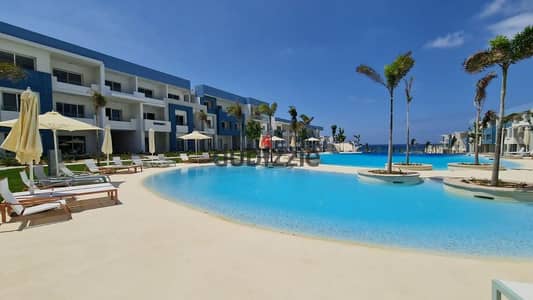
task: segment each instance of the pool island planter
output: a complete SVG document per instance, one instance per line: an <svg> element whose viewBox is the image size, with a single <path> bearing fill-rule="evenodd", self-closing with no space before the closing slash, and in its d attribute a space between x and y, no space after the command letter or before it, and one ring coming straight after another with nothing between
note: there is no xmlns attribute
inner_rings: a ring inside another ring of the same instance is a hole
<svg viewBox="0 0 533 300"><path fill-rule="evenodd" d="M368 170L361 170L357 172L358 176L361 180L378 183L398 184L411 185L422 183L424 181L420 178L420 174L417 172L403 172L393 171L396 172L391 174L383 172L386 170L378 169L372 169Z"/></svg>
<svg viewBox="0 0 533 300"><path fill-rule="evenodd" d="M433 169L432 164L412 163L408 164L402 163L393 163L392 166L393 170L400 170L419 171L430 171Z"/></svg>
<svg viewBox="0 0 533 300"><path fill-rule="evenodd" d="M529 201L533 202L533 184L529 183L527 187L506 187L483 185L472 181L474 179L456 178L450 178L448 177L443 180L444 185L453 189L453 192L459 192L462 194L467 194L477 198L491 200L508 200ZM519 184L520 182L508 181L505 182Z"/></svg>
<svg viewBox="0 0 533 300"><path fill-rule="evenodd" d="M448 169L453 171L454 170L469 170L473 169L478 170L484 170L491 171L493 166L492 163L482 163L478 164L470 163L448 163ZM502 171L507 170L502 166L500 166L500 171Z"/></svg>

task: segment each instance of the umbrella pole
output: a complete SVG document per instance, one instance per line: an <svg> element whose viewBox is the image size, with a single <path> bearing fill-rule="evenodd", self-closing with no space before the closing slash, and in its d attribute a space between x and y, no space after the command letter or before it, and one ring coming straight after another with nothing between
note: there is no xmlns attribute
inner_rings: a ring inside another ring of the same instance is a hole
<svg viewBox="0 0 533 300"><path fill-rule="evenodd" d="M107 166L109 166L109 153L107 153Z"/></svg>
<svg viewBox="0 0 533 300"><path fill-rule="evenodd" d="M53 130L54 146L54 147L55 165L56 163L55 168L56 177L60 176L59 175L58 163L58 154L57 137L57 131L55 130Z"/></svg>
<svg viewBox="0 0 533 300"><path fill-rule="evenodd" d="M29 188L30 194L34 194L34 189L33 187L34 183L34 179L33 164L33 160L32 160L29 165L29 171L31 184Z"/></svg>

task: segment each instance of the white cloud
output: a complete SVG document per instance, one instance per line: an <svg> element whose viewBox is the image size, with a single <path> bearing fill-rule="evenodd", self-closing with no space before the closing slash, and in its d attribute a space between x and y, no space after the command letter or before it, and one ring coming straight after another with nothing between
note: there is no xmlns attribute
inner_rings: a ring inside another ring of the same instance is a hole
<svg viewBox="0 0 533 300"><path fill-rule="evenodd" d="M531 13L524 13L511 17L505 19L501 21L491 25L487 28L494 34L499 35L504 35L510 37L514 36L517 32L522 31L525 27L529 25L533 25L533 12Z"/></svg>
<svg viewBox="0 0 533 300"><path fill-rule="evenodd" d="M495 15L500 13L505 9L505 5L507 2L507 0L493 0L493 1L489 3L483 8L481 13L479 15L480 18L483 18Z"/></svg>
<svg viewBox="0 0 533 300"><path fill-rule="evenodd" d="M458 32L448 33L447 35L439 37L433 40L428 42L425 46L428 48L449 48L458 47L464 44L465 40L464 33L464 31L456 31Z"/></svg>
<svg viewBox="0 0 533 300"><path fill-rule="evenodd" d="M509 16L524 13L529 11L533 11L533 0L493 0L483 7L481 13L477 14L479 18L485 18L494 16L498 15L505 16Z"/></svg>

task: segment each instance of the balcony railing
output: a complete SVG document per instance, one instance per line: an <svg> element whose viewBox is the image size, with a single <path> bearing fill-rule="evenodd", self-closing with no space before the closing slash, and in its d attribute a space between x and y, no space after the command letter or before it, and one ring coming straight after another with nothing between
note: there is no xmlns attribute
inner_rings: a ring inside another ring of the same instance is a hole
<svg viewBox="0 0 533 300"><path fill-rule="evenodd" d="M151 127L154 131L159 132L170 132L171 130L171 125L169 121L157 120L153 120L145 119L144 122L144 129L148 131Z"/></svg>
<svg viewBox="0 0 533 300"><path fill-rule="evenodd" d="M137 124L137 119L133 119L122 121L110 120L106 117L105 124L106 126L110 126L111 129L116 130L137 130L138 125Z"/></svg>
<svg viewBox="0 0 533 300"><path fill-rule="evenodd" d="M189 127L186 125L176 125L176 132L179 133L188 133L189 131Z"/></svg>
<svg viewBox="0 0 533 300"><path fill-rule="evenodd" d="M59 82L55 76L52 76L52 82L53 90L56 91L66 93L79 95L88 96L92 95L93 91L91 87L87 86L72 84L67 83L63 82Z"/></svg>

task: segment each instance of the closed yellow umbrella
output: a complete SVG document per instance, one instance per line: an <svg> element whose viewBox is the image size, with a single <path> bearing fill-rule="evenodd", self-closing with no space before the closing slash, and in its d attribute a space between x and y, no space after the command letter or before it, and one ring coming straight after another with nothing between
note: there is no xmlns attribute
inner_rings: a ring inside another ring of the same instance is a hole
<svg viewBox="0 0 533 300"><path fill-rule="evenodd" d="M42 144L39 132L39 124L38 119L39 107L37 98L33 92L29 89L21 94L21 102L20 115L19 119L14 122L11 130L7 137L0 147L6 150L16 153L16 159L22 164L30 164L34 161L38 163L42 154Z"/></svg>
<svg viewBox="0 0 533 300"><path fill-rule="evenodd" d="M16 159L22 164L30 164L30 179L33 180L33 162L39 163L43 151L41 139L39 132L39 124L38 120L39 110L39 104L36 96L29 88L21 94L20 118L14 123L10 132L0 147L6 150L16 153Z"/></svg>
<svg viewBox="0 0 533 300"><path fill-rule="evenodd" d="M151 154L153 156L155 152L155 132L153 128L150 128L148 132L149 142L149 151Z"/></svg>
<svg viewBox="0 0 533 300"><path fill-rule="evenodd" d="M109 126L107 126L105 127L104 138L103 143L101 149L102 153L106 154L107 156L107 165L109 165L109 155L113 153L112 140L111 134L111 130Z"/></svg>

